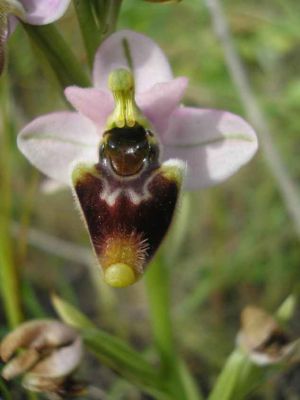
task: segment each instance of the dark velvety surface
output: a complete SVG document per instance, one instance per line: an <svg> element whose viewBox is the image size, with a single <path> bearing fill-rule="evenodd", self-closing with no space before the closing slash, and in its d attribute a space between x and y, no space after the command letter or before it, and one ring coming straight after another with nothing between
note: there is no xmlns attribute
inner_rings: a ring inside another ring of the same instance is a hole
<svg viewBox="0 0 300 400"><path fill-rule="evenodd" d="M129 183L119 195L113 205L108 205L105 199L101 199L100 195L104 187L104 178L95 176L96 167L93 167L90 172L86 172L82 174L75 184L75 189L88 226L91 238L97 254L101 256L102 247L106 239L111 236L120 235L125 236L135 232L142 240L146 240L147 250L145 261L148 262L161 242L171 222L175 207L178 195L178 188L176 183L165 178L159 169L153 171L148 183L147 187L149 195L137 205L133 203L127 192ZM101 167L97 166L98 171L101 173ZM121 182L119 187L123 188Z"/></svg>

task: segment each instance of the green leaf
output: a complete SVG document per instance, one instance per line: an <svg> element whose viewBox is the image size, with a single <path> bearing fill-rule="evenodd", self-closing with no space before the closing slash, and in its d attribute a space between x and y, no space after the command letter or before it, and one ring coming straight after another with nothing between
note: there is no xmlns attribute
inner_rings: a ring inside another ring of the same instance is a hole
<svg viewBox="0 0 300 400"><path fill-rule="evenodd" d="M98 24L100 23L96 16L94 11L92 2L85 0L73 0L73 2L76 12L86 50L87 55L90 67L92 67L94 59L94 56L98 46L100 45L102 37L101 26Z"/></svg>
<svg viewBox="0 0 300 400"><path fill-rule="evenodd" d="M46 57L56 76L59 82L63 88L73 85L77 85L83 87L91 86L91 83L85 72L68 45L53 24L41 26L34 26L23 23L23 27L33 42L42 52Z"/></svg>
<svg viewBox="0 0 300 400"><path fill-rule="evenodd" d="M296 305L296 296L292 294L286 298L286 299L281 305L277 311L275 317L280 321L283 323L290 320L292 317L295 311Z"/></svg>
<svg viewBox="0 0 300 400"><path fill-rule="evenodd" d="M260 381L259 376L261 373L261 369L252 363L247 356L241 350L237 349L232 352L232 353L227 360L214 388L209 397L208 400L244 400L246 395Z"/></svg>
<svg viewBox="0 0 300 400"><path fill-rule="evenodd" d="M51 298L54 307L56 311L59 316L65 323L74 327L74 328L82 330L83 329L95 328L95 326L88 318L72 305L62 299L58 295L53 294Z"/></svg>
<svg viewBox="0 0 300 400"><path fill-rule="evenodd" d="M63 321L68 324L79 330L88 349L97 356L102 363L111 368L130 381L155 397L160 400L171 400L171 397L169 396L163 379L155 367L151 365L148 361L125 342L101 330L96 328L94 324L76 308L56 295L52 295L52 302L55 309Z"/></svg>

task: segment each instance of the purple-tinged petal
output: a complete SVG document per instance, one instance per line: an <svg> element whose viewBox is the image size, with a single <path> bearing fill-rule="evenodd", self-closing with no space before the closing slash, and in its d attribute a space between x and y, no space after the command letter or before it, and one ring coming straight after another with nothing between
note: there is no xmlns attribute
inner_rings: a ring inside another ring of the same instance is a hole
<svg viewBox="0 0 300 400"><path fill-rule="evenodd" d="M165 160L171 158L178 158L187 161L187 178L185 184L187 189L196 189L213 185L222 181L234 174L239 168L250 160L256 152L258 144L256 135L252 128L241 118L233 114L223 111L180 107L171 117L168 129L163 135L161 139L164 147L164 152L163 157Z"/></svg>
<svg viewBox="0 0 300 400"><path fill-rule="evenodd" d="M145 92L141 93L136 96L136 100L138 105L143 112L143 113L151 122L156 130L157 134L165 130L169 121L169 118L172 113L178 106L184 94L184 92L188 84L188 79L184 77L180 77L168 82L155 84L153 87Z"/></svg>
<svg viewBox="0 0 300 400"><path fill-rule="evenodd" d="M21 0L23 5L26 10L27 14L26 22L35 25L41 25L48 24L55 21L61 17L66 11L69 5L70 0Z"/></svg>
<svg viewBox="0 0 300 400"><path fill-rule="evenodd" d="M123 30L113 34L107 39L103 43L98 50L96 54L93 73L94 86L98 88L107 89L107 85L108 77L111 71L118 68L132 68L135 80L136 92L142 92L148 90L157 83L169 81L172 79L172 73L167 59L161 49L150 39L144 35L127 30Z"/></svg>
<svg viewBox="0 0 300 400"><path fill-rule="evenodd" d="M114 102L111 93L98 89L90 88L86 89L74 86L72 86L65 89L65 96L74 107L75 109L98 125L99 131L105 126L108 116L112 113L114 106Z"/></svg>
<svg viewBox="0 0 300 400"><path fill-rule="evenodd" d="M98 150L99 136L96 128L94 124L86 118L76 113L68 112L61 112L44 115L36 119L26 126L21 132L18 137L18 145L23 154L30 160L30 162L48 176L60 182L66 183L70 183L70 170L74 161L81 161L96 162L98 158L97 154Z"/></svg>

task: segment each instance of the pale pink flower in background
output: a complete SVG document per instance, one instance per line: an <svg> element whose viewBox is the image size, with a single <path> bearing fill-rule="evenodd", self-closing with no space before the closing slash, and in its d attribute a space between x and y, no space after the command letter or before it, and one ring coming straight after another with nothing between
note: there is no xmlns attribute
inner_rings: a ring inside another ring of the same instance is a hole
<svg viewBox="0 0 300 400"><path fill-rule="evenodd" d="M29 24L36 25L45 25L53 22L59 19L66 11L70 3L70 0L0 0L0 12L7 15L8 17L15 16L21 19L25 22Z"/></svg>
<svg viewBox="0 0 300 400"><path fill-rule="evenodd" d="M162 162L169 159L180 159L187 163L185 185L186 189L197 189L217 184L228 178L251 159L257 150L257 137L251 126L240 117L226 111L186 107L181 104L188 82L187 78L183 77L174 78L169 64L161 49L150 39L141 34L125 30L113 34L105 40L96 53L93 74L94 88L82 88L74 86L66 88L65 95L76 111L62 111L41 116L30 123L22 130L18 138L19 148L30 161L47 176L62 183L70 184L70 176L73 166L79 162L97 163L99 155L99 145L108 117L114 109L113 97L107 86L109 73L119 68L131 68L133 73L135 82L136 101L139 107L152 126L160 142Z"/></svg>

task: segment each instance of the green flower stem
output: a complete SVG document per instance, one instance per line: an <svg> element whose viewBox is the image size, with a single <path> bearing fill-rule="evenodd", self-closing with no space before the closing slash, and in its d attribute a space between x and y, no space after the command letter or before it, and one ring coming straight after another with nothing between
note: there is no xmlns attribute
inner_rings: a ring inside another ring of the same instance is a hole
<svg viewBox="0 0 300 400"><path fill-rule="evenodd" d="M89 0L90 6L92 10L94 17L95 15L96 22L98 26L101 31L101 41L102 41L105 35L107 28L107 23L106 18L107 20L108 9L111 3L111 0Z"/></svg>
<svg viewBox="0 0 300 400"><path fill-rule="evenodd" d="M100 21L95 13L92 2L88 0L73 0L73 2L76 12L81 31L87 54L88 60L90 67L92 67L95 53L101 41L102 32L101 31Z"/></svg>
<svg viewBox="0 0 300 400"><path fill-rule="evenodd" d="M178 372L188 400L204 400L204 398L202 394L199 390L198 386L197 386L193 376L192 376L190 371L187 366L183 360L179 360L178 367Z"/></svg>
<svg viewBox="0 0 300 400"><path fill-rule="evenodd" d="M103 363L114 370L118 372L125 378L145 391L152 395L157 399L162 400L173 400L173 397L169 395L164 381L157 370L152 366L141 356L132 349L124 342L116 338L111 336L104 332L97 329L90 329L81 332L86 345L99 359Z"/></svg>
<svg viewBox="0 0 300 400"><path fill-rule="evenodd" d="M98 19L103 23L104 21L104 17L107 11L108 5L111 0L89 0L92 6L94 12Z"/></svg>
<svg viewBox="0 0 300 400"><path fill-rule="evenodd" d="M117 24L122 2L122 0L109 0L108 5L106 17L106 22L107 28L105 34L105 36L109 36L111 34L116 30Z"/></svg>
<svg viewBox="0 0 300 400"><path fill-rule="evenodd" d="M73 0L73 1L85 46L90 67L92 67L95 53L97 49L105 38L116 30L117 21L121 7L122 0Z"/></svg>
<svg viewBox="0 0 300 400"><path fill-rule="evenodd" d="M6 75L1 78L0 90L1 118L1 123L3 130L0 142L0 191L1 195L0 210L0 288L3 299L5 312L10 328L16 327L22 321L22 315L19 294L19 278L17 268L13 258L12 243L10 239L10 230L11 204L12 201L11 196L12 191L11 184L11 150L8 136L11 131L11 122L9 106L9 90Z"/></svg>
<svg viewBox="0 0 300 400"><path fill-rule="evenodd" d="M35 202L34 201L38 188L40 175L38 170L34 169L30 177L26 186L26 190L24 194L24 199L20 214L20 229L17 236L16 252L16 259L19 265L23 264L25 260L27 255L28 239L28 231L30 223L32 213Z"/></svg>
<svg viewBox="0 0 300 400"><path fill-rule="evenodd" d="M208 399L209 400L243 400L249 391L257 385L261 380L261 369L253 364L246 355L240 349L236 349L230 355Z"/></svg>
<svg viewBox="0 0 300 400"><path fill-rule="evenodd" d="M168 371L173 364L175 356L174 346L174 340L172 330L172 325L170 313L170 303L168 281L169 279L168 272L162 262L159 254L149 267L145 276L150 312L151 323L155 344L160 355L161 366L164 371Z"/></svg>
<svg viewBox="0 0 300 400"><path fill-rule="evenodd" d="M8 216L3 213L3 208L2 207L0 218L0 266L1 288L5 311L10 328L14 328L21 322L22 318L19 295L19 283L16 265L14 264L10 240L9 239L9 220ZM0 192L6 197L6 193L2 189L4 185L2 183ZM3 197L1 201L4 201Z"/></svg>
<svg viewBox="0 0 300 400"><path fill-rule="evenodd" d="M64 88L71 85L77 85L83 87L91 86L91 83L85 72L67 44L54 25L52 24L41 26L28 25L23 22L23 27L33 42L40 50L47 59L57 78L61 86Z"/></svg>
<svg viewBox="0 0 300 400"><path fill-rule="evenodd" d="M178 357L173 336L170 312L169 274L159 254L151 265L150 265L146 275L146 283L149 302L151 322L155 343L160 356L162 373L168 383L169 390L173 399L188 400L200 399L201 398L186 367Z"/></svg>
<svg viewBox="0 0 300 400"><path fill-rule="evenodd" d="M23 279L22 286L22 297L26 314L29 318L37 318L35 319L44 318L47 314L40 302L32 284L32 282L28 279Z"/></svg>
<svg viewBox="0 0 300 400"><path fill-rule="evenodd" d="M3 400L12 400L12 396L10 392L6 386L2 378L0 378L0 392L2 397L3 395Z"/></svg>
<svg viewBox="0 0 300 400"><path fill-rule="evenodd" d="M56 311L64 322L74 327L80 331L86 345L101 361L104 364L116 371L122 376L159 400L174 400L169 394L165 382L159 373L146 359L133 349L126 343L121 340L98 329L95 326L89 319L73 306L55 295L52 298L52 302Z"/></svg>
<svg viewBox="0 0 300 400"><path fill-rule="evenodd" d="M244 400L248 394L258 386L263 380L265 371L266 372L270 373L273 367L271 366L263 368L260 367L251 362L247 354L238 348L231 353L226 362L208 399L209 400ZM290 295L282 304L277 311L275 315L279 319L281 323L287 322L292 316L295 310L296 298L294 295Z"/></svg>

